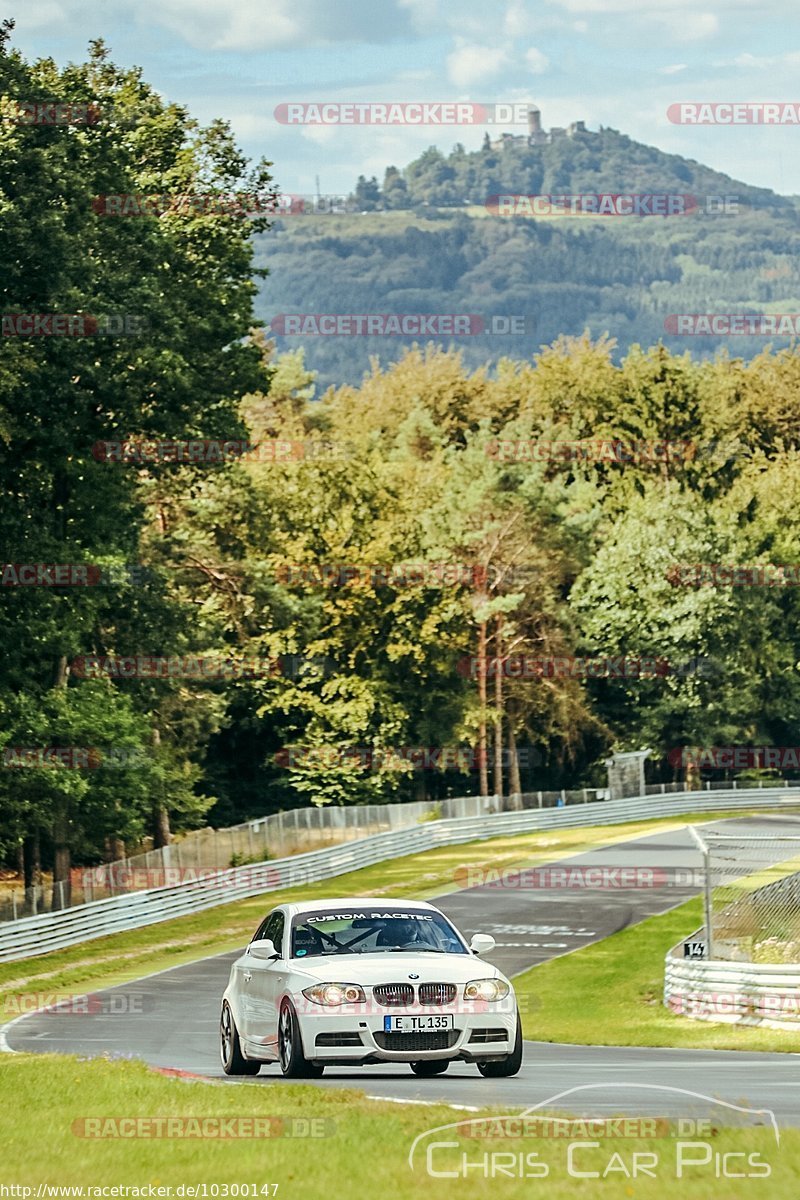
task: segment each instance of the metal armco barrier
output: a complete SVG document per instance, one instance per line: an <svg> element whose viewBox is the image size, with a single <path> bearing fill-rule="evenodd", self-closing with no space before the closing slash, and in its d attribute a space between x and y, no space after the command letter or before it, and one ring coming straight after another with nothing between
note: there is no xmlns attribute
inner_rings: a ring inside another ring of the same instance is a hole
<svg viewBox="0 0 800 1200"><path fill-rule="evenodd" d="M796 1030L800 1029L800 964L775 964L688 959L682 957L683 940L667 954L666 958L664 1004L672 1013L689 1019ZM702 928L686 940L702 939L705 933Z"/></svg>
<svg viewBox="0 0 800 1200"><path fill-rule="evenodd" d="M28 917L0 926L0 961L20 960L112 934L168 920L247 897L324 880L381 862L443 846L532 831L618 823L663 816L679 816L685 813L743 809L771 809L800 804L800 786L762 789L685 792L675 795L650 795L610 801L594 801L579 805L434 821L394 832L373 835L343 845L220 872L212 877L97 901L66 910Z"/></svg>

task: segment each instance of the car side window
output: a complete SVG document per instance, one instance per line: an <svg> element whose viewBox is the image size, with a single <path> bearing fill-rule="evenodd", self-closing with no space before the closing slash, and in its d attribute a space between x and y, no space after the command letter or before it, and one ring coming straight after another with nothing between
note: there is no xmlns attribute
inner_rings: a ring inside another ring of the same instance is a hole
<svg viewBox="0 0 800 1200"><path fill-rule="evenodd" d="M283 957L283 938L285 921L283 912L277 911L269 916L263 924L258 933L258 937L262 939L271 939L274 945L279 954Z"/></svg>
<svg viewBox="0 0 800 1200"><path fill-rule="evenodd" d="M265 931L270 918L268 917L264 919L251 939L253 941L261 940L266 936Z"/></svg>

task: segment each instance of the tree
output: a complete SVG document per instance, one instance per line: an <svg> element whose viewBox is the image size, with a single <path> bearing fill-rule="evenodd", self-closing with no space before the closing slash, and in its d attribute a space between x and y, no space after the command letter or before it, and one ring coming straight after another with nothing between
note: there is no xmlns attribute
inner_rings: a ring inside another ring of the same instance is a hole
<svg viewBox="0 0 800 1200"><path fill-rule="evenodd" d="M90 564L92 586L5 588L0 623L9 651L0 674L0 699L7 704L18 688L53 722L53 739L72 713L90 747L95 718L109 744L128 744L134 733L150 748L153 732L149 716L111 690L105 705L96 706L85 686L69 676L70 661L108 639L143 587L143 578L125 566L139 561L143 508L138 486L150 472L95 459L93 445L131 437L230 436L241 430L236 413L237 398L263 381L258 351L243 341L252 322L251 231L266 228L266 220L237 211L183 210L125 218L105 217L95 198L110 195L267 193L270 181L266 163L249 169L222 121L201 130L178 105L165 105L136 70L117 69L102 42L94 42L87 62L59 70L50 59L29 64L4 45L0 57L0 80L7 105L36 96L75 105L94 102L102 115L98 123L43 126L4 121L0 127L0 258L7 313L76 314L83 337L13 337L5 327L0 364L0 410L4 415L0 485L5 501L0 527L9 562ZM38 812L54 845L55 883L66 883L70 853L119 822L111 819L120 792L91 778L48 769ZM151 770L140 774L156 812L162 784ZM175 745L168 774L183 774L187 761ZM148 628L127 621L130 638L148 637ZM76 825L70 814L79 797L87 821ZM116 336L126 320L137 336ZM48 733L37 727L37 746Z"/></svg>

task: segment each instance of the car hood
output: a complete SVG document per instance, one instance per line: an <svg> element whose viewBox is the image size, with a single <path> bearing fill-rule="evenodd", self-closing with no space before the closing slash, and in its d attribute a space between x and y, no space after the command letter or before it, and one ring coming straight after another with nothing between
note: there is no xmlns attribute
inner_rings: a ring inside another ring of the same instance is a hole
<svg viewBox="0 0 800 1200"><path fill-rule="evenodd" d="M472 954L464 955L441 953L384 952L373 954L345 954L323 957L291 960L293 970L324 982L353 982L369 986L382 983L407 981L410 974L415 974L421 982L444 982L465 983L474 979L504 977L496 967Z"/></svg>

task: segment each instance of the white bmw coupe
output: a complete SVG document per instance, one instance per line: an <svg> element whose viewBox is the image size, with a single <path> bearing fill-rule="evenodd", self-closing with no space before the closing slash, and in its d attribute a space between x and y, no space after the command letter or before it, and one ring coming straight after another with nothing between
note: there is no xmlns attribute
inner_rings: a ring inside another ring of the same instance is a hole
<svg viewBox="0 0 800 1200"><path fill-rule="evenodd" d="M304 1078L320 1077L326 1065L358 1066L391 1062L406 1062L418 1076L440 1075L454 1059L474 1063L484 1077L511 1077L521 1068L523 1043L517 1004L511 984L497 968L477 961L475 956L491 951L496 941L488 934L475 934L469 944L440 911L426 902L356 898L280 905L268 915L241 957L234 962L221 1005L221 1064L228 1075L256 1075L264 1063L278 1062L285 1077Z"/></svg>

